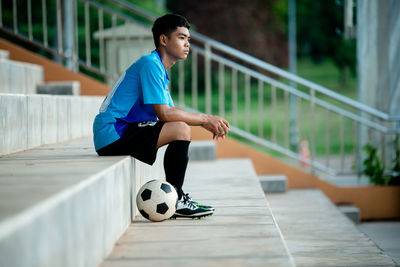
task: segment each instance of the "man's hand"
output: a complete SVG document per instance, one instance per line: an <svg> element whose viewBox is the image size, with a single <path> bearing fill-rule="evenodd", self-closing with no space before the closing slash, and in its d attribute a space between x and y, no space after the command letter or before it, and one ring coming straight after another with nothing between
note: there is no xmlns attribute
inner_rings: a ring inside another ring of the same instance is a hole
<svg viewBox="0 0 400 267"><path fill-rule="evenodd" d="M206 122L202 124L202 127L214 134L213 135L213 139L224 138L228 133L230 129L229 123L224 119L218 116L208 115L207 116Z"/></svg>
<svg viewBox="0 0 400 267"><path fill-rule="evenodd" d="M197 126L201 126L213 134L213 139L224 138L228 133L230 129L229 124L226 120L218 116L208 115L204 114L192 113L181 110L174 107L171 107L166 104L153 104L154 109L160 121L168 122L175 121L182 121L190 125Z"/></svg>

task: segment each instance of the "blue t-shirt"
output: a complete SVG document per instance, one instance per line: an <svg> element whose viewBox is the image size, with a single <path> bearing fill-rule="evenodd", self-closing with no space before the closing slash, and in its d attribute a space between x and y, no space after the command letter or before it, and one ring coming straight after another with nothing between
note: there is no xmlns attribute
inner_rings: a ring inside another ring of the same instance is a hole
<svg viewBox="0 0 400 267"><path fill-rule="evenodd" d="M169 82L169 78L163 65L158 51L154 50L151 54L142 57L134 63L125 71L114 85L100 107L99 113L95 118L93 127L94 141L96 151L118 140L125 132L129 123L152 121L157 121L158 119L152 104L167 104L173 107L173 103L167 85Z"/></svg>

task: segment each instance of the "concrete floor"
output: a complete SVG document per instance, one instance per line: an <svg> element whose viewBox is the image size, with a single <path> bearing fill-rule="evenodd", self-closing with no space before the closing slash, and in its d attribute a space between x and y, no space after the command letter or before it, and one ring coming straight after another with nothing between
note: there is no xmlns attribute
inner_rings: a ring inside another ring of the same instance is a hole
<svg viewBox="0 0 400 267"><path fill-rule="evenodd" d="M388 256L392 257L396 264L396 266L400 266L400 221L395 221L391 222L387 221L383 221L381 222L364 222L357 225L357 227L361 232L365 233L368 237L372 239L377 246L385 252Z"/></svg>

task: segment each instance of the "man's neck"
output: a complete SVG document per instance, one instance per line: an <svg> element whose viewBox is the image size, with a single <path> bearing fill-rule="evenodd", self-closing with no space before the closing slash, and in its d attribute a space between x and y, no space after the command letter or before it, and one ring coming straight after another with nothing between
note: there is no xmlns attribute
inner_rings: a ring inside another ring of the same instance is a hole
<svg viewBox="0 0 400 267"><path fill-rule="evenodd" d="M163 65L166 70L167 70L173 66L177 61L177 59L173 58L167 54L165 50L163 48L159 48L157 49L160 55L162 62Z"/></svg>

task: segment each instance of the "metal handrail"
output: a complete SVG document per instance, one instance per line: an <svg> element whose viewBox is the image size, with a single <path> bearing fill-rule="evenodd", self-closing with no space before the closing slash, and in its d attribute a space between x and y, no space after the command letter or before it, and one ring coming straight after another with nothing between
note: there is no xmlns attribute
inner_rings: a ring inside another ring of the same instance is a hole
<svg viewBox="0 0 400 267"><path fill-rule="evenodd" d="M316 91L360 110L383 120L400 120L400 116L394 116L378 110L359 102L344 96L315 83L268 63L248 54L229 46L208 37L191 29L191 36L192 38L208 44L212 47L224 53L260 68L295 82L309 88L312 88ZM143 16L152 21L156 19L156 16L132 4L122 0L108 0L138 15Z"/></svg>

